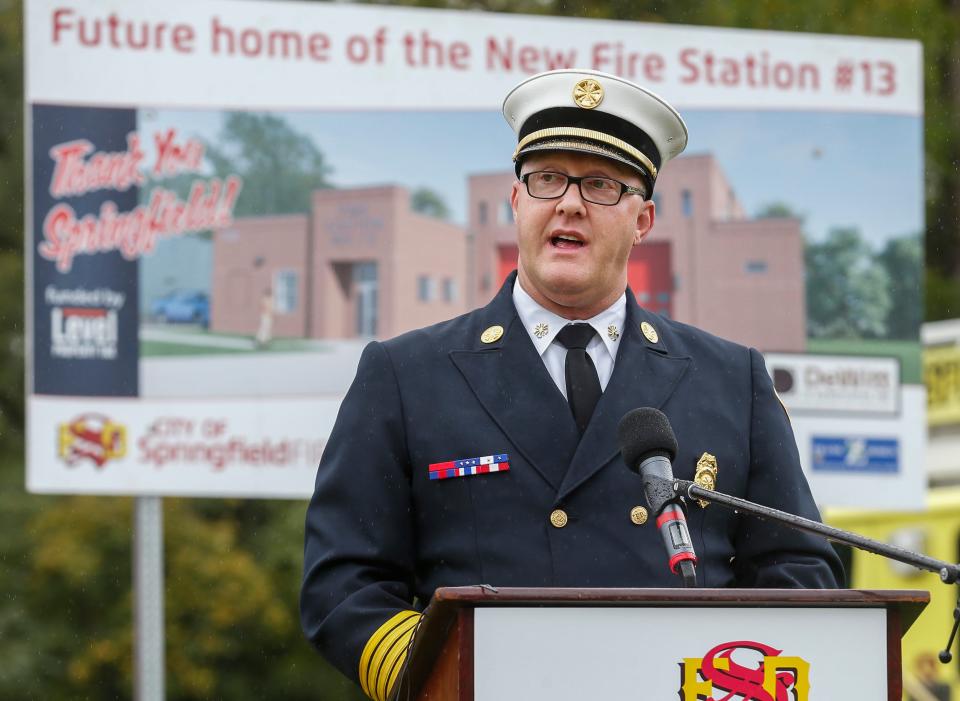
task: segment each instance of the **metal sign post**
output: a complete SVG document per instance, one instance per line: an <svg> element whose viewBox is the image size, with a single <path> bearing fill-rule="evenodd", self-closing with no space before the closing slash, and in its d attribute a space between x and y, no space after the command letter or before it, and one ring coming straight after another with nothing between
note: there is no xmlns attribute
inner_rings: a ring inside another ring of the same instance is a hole
<svg viewBox="0 0 960 701"><path fill-rule="evenodd" d="M135 501L134 532L134 565L133 578L135 601L135 667L134 698L138 701L162 701L165 696L164 582L163 553L163 524L162 497L137 497Z"/></svg>

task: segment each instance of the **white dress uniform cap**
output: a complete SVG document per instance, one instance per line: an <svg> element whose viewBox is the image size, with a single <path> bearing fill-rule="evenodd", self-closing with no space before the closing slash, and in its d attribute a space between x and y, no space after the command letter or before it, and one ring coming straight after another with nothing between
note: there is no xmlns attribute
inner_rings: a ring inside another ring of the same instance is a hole
<svg viewBox="0 0 960 701"><path fill-rule="evenodd" d="M647 179L649 197L659 171L666 162L683 151L687 143L687 129L679 113L658 95L634 83L613 75L591 70L556 70L535 75L521 82L509 92L503 103L503 114L518 136L518 145L514 155L518 174L522 157L534 151L553 150L578 151L615 159L632 167Z"/></svg>

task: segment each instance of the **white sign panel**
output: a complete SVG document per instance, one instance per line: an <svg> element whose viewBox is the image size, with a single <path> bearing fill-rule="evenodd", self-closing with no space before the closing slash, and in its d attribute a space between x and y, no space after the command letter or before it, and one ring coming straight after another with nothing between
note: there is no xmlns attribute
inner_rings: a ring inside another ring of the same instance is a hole
<svg viewBox="0 0 960 701"><path fill-rule="evenodd" d="M223 400L118 399L34 396L28 400L29 456L28 488L34 492L68 493L306 498L312 494L317 464L340 405L340 398L293 398L264 400L258 403Z"/></svg>
<svg viewBox="0 0 960 701"><path fill-rule="evenodd" d="M690 156L677 159L658 184L657 229L631 265L631 286L645 308L765 348L738 335L760 327L794 353L806 348L804 240L823 240L835 226L853 224L864 234L864 250L880 250L906 232L922 231L922 46L912 41L516 15L303 2L32 0L25 5L26 186L28 489L38 492L303 497L310 494L317 462L364 343L449 319L487 302L512 267L507 229L514 137L499 113L501 99L516 82L543 70L568 67L599 69L633 79L679 106L690 128ZM880 500L913 501L921 476L923 414L898 390L899 376L885 360L863 361L860 384L850 385L848 360L780 357L798 369L784 400L793 412L803 461L821 504L841 503L845 485L875 481ZM904 206L878 215L873 192L882 191L883 164L893 156L903 174ZM416 212L412 195L423 187L450 211L446 220ZM815 202L804 224L757 215L770 202L804 212ZM722 239L729 278L717 287L707 244ZM707 301L718 298L737 311L736 324L721 323ZM771 331L769 309L756 300L795 310ZM286 148L281 169L256 155ZM826 427L814 422L824 409L844 414ZM413 265L397 252L431 250ZM882 423L857 423L869 414Z"/></svg>
<svg viewBox="0 0 960 701"><path fill-rule="evenodd" d="M492 109L517 80L544 70L579 67L615 73L644 84L682 108L788 109L862 111L912 115L922 114L921 46L918 42L575 19L527 17L467 12L273 2L203 2L125 3L105 1L64 4L50 0L31 0L26 6L27 101L68 104L147 105L257 109L337 108L444 109ZM110 80L91 81L89 76L110 76Z"/></svg>
<svg viewBox="0 0 960 701"><path fill-rule="evenodd" d="M904 385L900 393L901 413L886 416L823 414L790 414L803 467L817 503L822 506L853 507L898 510L923 509L925 504L926 466L926 430L925 426L926 394L924 387L917 385Z"/></svg>
<svg viewBox="0 0 960 701"><path fill-rule="evenodd" d="M789 698L801 701L836 699L887 699L886 630L885 611L877 609L852 610L707 608L684 611L666 608L478 608L474 614L474 701L521 699L528 701L581 701L585 699L733 699ZM763 664L783 690L781 694L764 690Z"/></svg>
<svg viewBox="0 0 960 701"><path fill-rule="evenodd" d="M900 386L900 367L898 358L805 354L765 353L765 359L779 396L790 412L827 412L893 415L899 412Z"/></svg>

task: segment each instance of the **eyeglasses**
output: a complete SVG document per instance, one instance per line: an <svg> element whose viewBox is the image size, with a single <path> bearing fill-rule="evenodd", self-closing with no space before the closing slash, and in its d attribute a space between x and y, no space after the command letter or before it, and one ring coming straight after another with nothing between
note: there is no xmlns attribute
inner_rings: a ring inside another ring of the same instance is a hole
<svg viewBox="0 0 960 701"><path fill-rule="evenodd" d="M631 186L615 179L597 176L570 176L562 173L547 171L535 171L521 175L520 180L524 183L530 196L539 199L556 199L565 195L571 183L577 184L582 198L588 202L608 206L617 205L624 194L638 195L645 198L645 193L643 189Z"/></svg>

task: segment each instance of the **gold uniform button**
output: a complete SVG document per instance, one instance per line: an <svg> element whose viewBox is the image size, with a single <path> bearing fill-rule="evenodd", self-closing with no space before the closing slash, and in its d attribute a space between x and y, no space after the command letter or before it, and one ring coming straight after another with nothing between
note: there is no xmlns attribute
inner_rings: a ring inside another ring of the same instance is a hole
<svg viewBox="0 0 960 701"><path fill-rule="evenodd" d="M481 341L486 344L493 343L500 339L503 335L504 331L503 327L499 325L495 325L486 329L481 336Z"/></svg>
<svg viewBox="0 0 960 701"><path fill-rule="evenodd" d="M648 519L648 514L647 509L641 506L635 506L630 513L630 520L636 525L642 525L646 523Z"/></svg>
<svg viewBox="0 0 960 701"><path fill-rule="evenodd" d="M553 526L557 528L562 528L568 524L568 516L566 512L561 509L555 509L550 515L550 521Z"/></svg>

